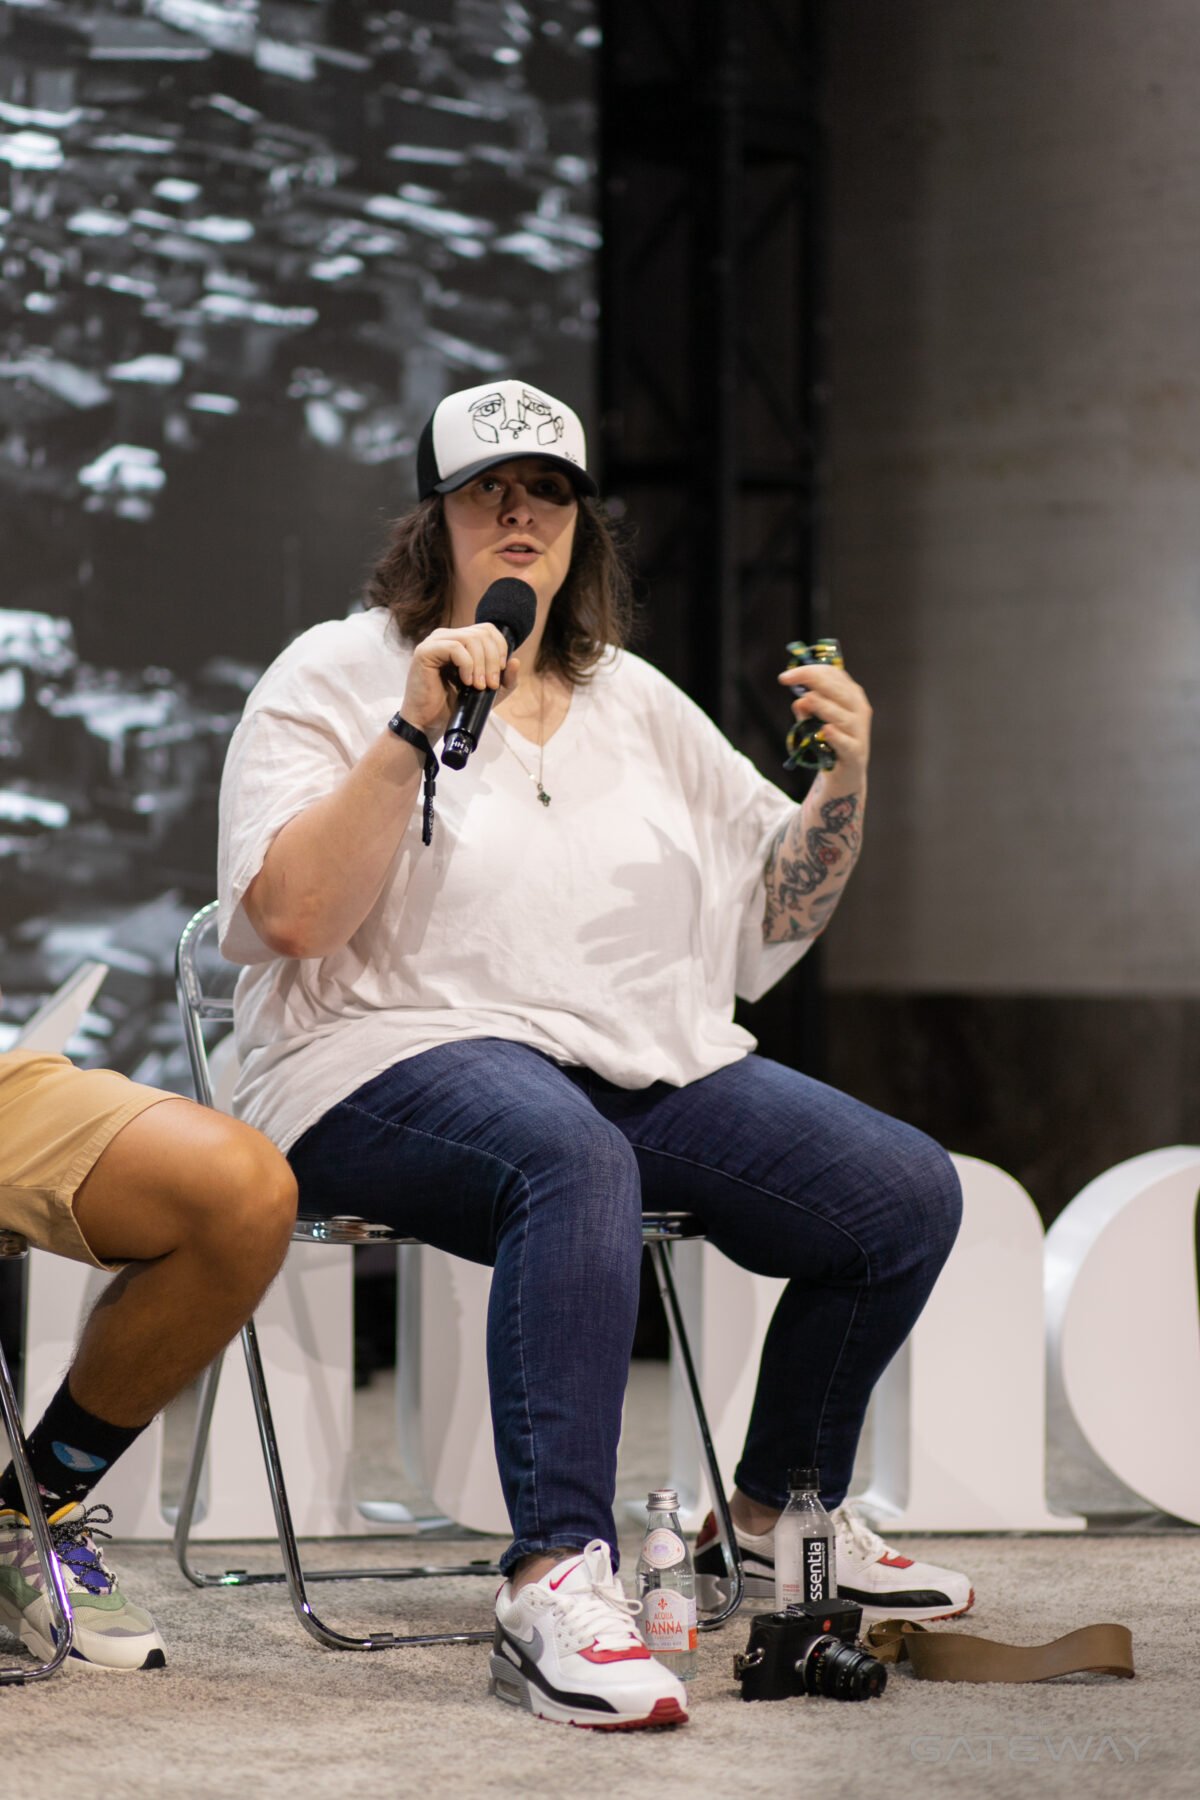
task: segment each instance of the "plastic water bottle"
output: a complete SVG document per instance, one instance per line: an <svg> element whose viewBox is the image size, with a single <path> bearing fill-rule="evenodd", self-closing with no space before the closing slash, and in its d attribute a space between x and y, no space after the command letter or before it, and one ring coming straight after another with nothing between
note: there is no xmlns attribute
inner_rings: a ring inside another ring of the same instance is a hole
<svg viewBox="0 0 1200 1800"><path fill-rule="evenodd" d="M637 1567L638 1592L644 1606L640 1622L642 1637L651 1652L685 1682L693 1675L697 1659L697 1616L693 1562L678 1521L679 1500L676 1490L662 1489L650 1492L647 1503L648 1519Z"/></svg>
<svg viewBox="0 0 1200 1800"><path fill-rule="evenodd" d="M834 1563L834 1526L819 1497L819 1472L815 1469L797 1469L789 1473L789 1501L775 1524L775 1608L781 1611L790 1604L833 1598L836 1585Z"/></svg>

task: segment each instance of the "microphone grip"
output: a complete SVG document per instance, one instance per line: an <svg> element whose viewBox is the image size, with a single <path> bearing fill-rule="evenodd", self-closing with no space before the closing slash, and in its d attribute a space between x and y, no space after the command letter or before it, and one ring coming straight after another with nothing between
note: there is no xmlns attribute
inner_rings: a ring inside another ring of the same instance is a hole
<svg viewBox="0 0 1200 1800"><path fill-rule="evenodd" d="M462 689L443 738L440 756L441 764L460 771L478 744L498 691L490 688L479 689L472 687ZM500 626L511 656L516 644L515 634L505 626Z"/></svg>
<svg viewBox="0 0 1200 1800"><path fill-rule="evenodd" d="M453 769L463 769L469 756L477 747L481 733L495 698L495 689L472 689L464 691L455 708L443 739L440 758L443 764Z"/></svg>

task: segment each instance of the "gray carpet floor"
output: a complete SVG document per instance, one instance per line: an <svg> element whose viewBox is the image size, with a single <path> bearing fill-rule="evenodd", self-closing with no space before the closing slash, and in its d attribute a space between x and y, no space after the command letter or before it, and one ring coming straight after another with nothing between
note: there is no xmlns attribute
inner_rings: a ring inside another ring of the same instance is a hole
<svg viewBox="0 0 1200 1800"><path fill-rule="evenodd" d="M125 1586L153 1611L168 1643L168 1669L124 1677L71 1667L51 1683L0 1690L0 1730L5 1792L59 1799L87 1789L111 1800L239 1795L327 1800L350 1795L650 1797L679 1800L698 1795L994 1796L1019 1794L1193 1796L1200 1787L1200 1712L1195 1697L1200 1640L1200 1531L1112 1527L1081 1537L905 1539L904 1549L971 1572L978 1603L962 1626L981 1636L1041 1643L1083 1623L1117 1619L1133 1629L1137 1679L1083 1677L1037 1686L924 1685L900 1668L879 1699L857 1706L813 1699L749 1705L741 1701L730 1663L748 1635L746 1617L701 1640L700 1668L690 1688L690 1723L670 1731L599 1734L544 1724L487 1696L485 1646L447 1646L358 1655L324 1652L300 1630L281 1589L202 1593L187 1586L162 1546L120 1545L113 1557ZM466 1578L389 1587L377 1582L316 1587L314 1601L336 1623L361 1629L467 1630L488 1624L492 1583ZM619 1481L621 1496L636 1501L661 1477L662 1367L639 1364L631 1388ZM312 1556L357 1567L385 1557L453 1563L498 1553L498 1541L407 1541L312 1547ZM386 1475L390 1383L380 1379L362 1400L365 1493ZM206 1548L198 1559L219 1567L259 1557L261 1547ZM622 1546L629 1574L639 1532L633 1520ZM0 1660L13 1650L0 1632Z"/></svg>

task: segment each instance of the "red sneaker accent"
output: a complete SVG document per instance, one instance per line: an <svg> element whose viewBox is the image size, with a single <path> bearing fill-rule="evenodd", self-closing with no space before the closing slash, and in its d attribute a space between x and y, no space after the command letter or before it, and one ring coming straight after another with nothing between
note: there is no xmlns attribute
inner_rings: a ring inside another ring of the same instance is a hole
<svg viewBox="0 0 1200 1800"><path fill-rule="evenodd" d="M677 1725L688 1722L688 1714L675 1699L664 1698L656 1702L650 1714L642 1719L606 1723L570 1721L577 1728L606 1731L616 1731Z"/></svg>
<svg viewBox="0 0 1200 1800"><path fill-rule="evenodd" d="M548 1585L551 1590L556 1590L580 1564L581 1558L573 1562L560 1574L558 1578L549 1580Z"/></svg>
<svg viewBox="0 0 1200 1800"><path fill-rule="evenodd" d="M626 1649L614 1650L602 1650L593 1645L579 1653L582 1658L594 1664L605 1664L629 1660L650 1660L652 1654L645 1645L632 1645Z"/></svg>
<svg viewBox="0 0 1200 1800"><path fill-rule="evenodd" d="M889 1551L878 1558L877 1562L889 1568L905 1569L913 1566L913 1560L894 1552Z"/></svg>
<svg viewBox="0 0 1200 1800"><path fill-rule="evenodd" d="M711 1541L718 1538L718 1531L714 1512L710 1511L703 1523L698 1534L695 1545L697 1551L703 1549Z"/></svg>
<svg viewBox="0 0 1200 1800"><path fill-rule="evenodd" d="M938 1622L942 1620L959 1617L966 1613L973 1607L975 1600L974 1588L971 1588L967 1602L964 1606L948 1613L934 1616L929 1622Z"/></svg>

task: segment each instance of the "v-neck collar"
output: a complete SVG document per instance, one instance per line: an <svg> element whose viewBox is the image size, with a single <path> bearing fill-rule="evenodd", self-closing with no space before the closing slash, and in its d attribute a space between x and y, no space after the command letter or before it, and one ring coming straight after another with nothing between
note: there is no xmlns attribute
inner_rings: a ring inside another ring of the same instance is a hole
<svg viewBox="0 0 1200 1800"><path fill-rule="evenodd" d="M514 749L520 746L535 755L549 750L552 745L556 745L571 728L583 710L583 704L587 699L590 683L574 685L566 713L552 734L540 745L534 740L528 738L504 719L502 712L493 710L492 721L499 726Z"/></svg>

